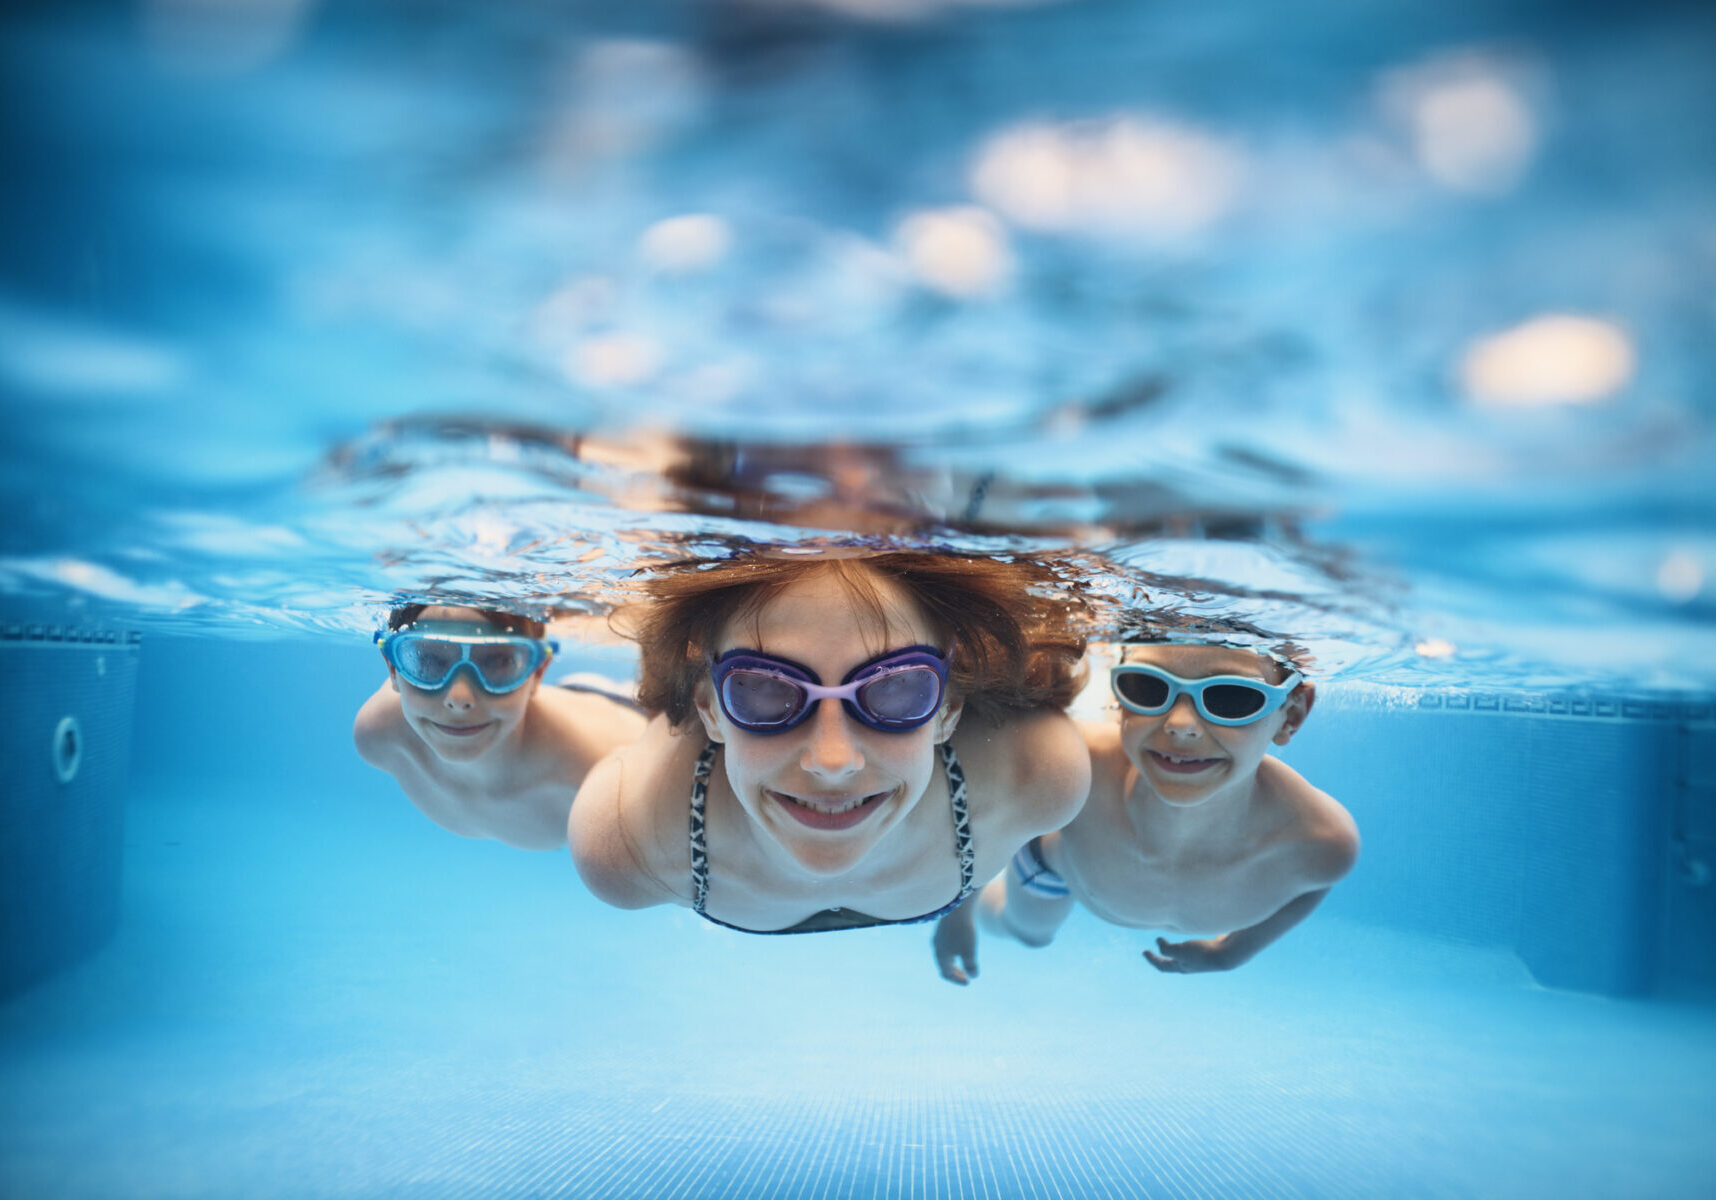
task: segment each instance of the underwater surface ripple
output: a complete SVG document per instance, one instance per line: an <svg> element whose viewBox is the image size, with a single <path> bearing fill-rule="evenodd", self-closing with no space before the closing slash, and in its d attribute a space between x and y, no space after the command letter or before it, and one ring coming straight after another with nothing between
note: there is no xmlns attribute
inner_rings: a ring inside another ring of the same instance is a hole
<svg viewBox="0 0 1716 1200"><path fill-rule="evenodd" d="M1069 554L1068 577L1102 600L1100 635L1163 619L1306 645L1324 673L1385 683L1688 690L1716 686L1716 435L1712 435L1716 168L1713 15L1698 5L1401 4L1371 15L1329 1L1201 14L1089 0L1038 7L912 5L913 20L865 20L866 6L656 3L621 17L596 4L507 6L506 11L302 4L277 26L187 23L186 6L23 6L0 25L10 103L0 140L20 180L0 202L0 376L7 436L0 450L0 602L20 619L90 619L221 634L364 633L390 598L436 591L601 619L637 565L763 547L860 543Z"/></svg>

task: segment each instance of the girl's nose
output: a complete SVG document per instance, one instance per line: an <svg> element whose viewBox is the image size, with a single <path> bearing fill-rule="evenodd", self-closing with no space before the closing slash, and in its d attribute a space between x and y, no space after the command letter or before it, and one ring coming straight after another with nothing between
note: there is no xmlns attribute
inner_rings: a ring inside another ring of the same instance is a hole
<svg viewBox="0 0 1716 1200"><path fill-rule="evenodd" d="M817 710L807 723L808 739L800 761L803 769L818 776L834 778L855 773L864 767L864 758L854 739L851 720L839 700L824 699L817 702Z"/></svg>

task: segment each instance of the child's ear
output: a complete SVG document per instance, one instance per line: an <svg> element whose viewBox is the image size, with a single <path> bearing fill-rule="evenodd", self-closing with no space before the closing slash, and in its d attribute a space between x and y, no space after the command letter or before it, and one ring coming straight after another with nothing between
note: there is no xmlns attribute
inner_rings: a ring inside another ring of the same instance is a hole
<svg viewBox="0 0 1716 1200"><path fill-rule="evenodd" d="M400 692L400 687L396 668L389 666L388 670L389 676L389 682L392 689L396 694Z"/></svg>
<svg viewBox="0 0 1716 1200"><path fill-rule="evenodd" d="M941 712L936 719L936 728L934 740L938 745L951 739L958 725L963 712L963 701L950 699L944 702Z"/></svg>
<svg viewBox="0 0 1716 1200"><path fill-rule="evenodd" d="M715 698L707 679L699 681L694 690L694 706L709 740L718 744L723 741L715 708Z"/></svg>
<svg viewBox="0 0 1716 1200"><path fill-rule="evenodd" d="M1289 697L1284 708L1286 716L1281 727L1271 740L1275 745L1286 746L1307 718L1315 702L1316 694L1314 683L1306 679L1300 683Z"/></svg>

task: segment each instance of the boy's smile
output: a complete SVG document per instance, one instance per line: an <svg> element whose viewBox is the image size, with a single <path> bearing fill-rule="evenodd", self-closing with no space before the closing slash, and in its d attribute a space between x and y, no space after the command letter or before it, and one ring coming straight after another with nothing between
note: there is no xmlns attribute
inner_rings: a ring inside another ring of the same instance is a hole
<svg viewBox="0 0 1716 1200"><path fill-rule="evenodd" d="M430 724L440 732L449 736L461 738L473 737L489 727L493 722L487 721L475 724L463 725L450 725L439 722L431 721Z"/></svg>
<svg viewBox="0 0 1716 1200"><path fill-rule="evenodd" d="M1199 774L1220 764L1222 760L1215 758L1167 754L1148 749L1147 753L1160 769L1177 774Z"/></svg>
<svg viewBox="0 0 1716 1200"><path fill-rule="evenodd" d="M1180 694L1166 711L1149 715L1122 709L1121 741L1123 749L1145 783L1165 802L1176 805L1200 804L1231 783L1253 776L1270 744L1286 740L1281 734L1302 719L1303 709L1297 700L1247 725L1217 724L1203 719L1190 694ZM1130 648L1124 661L1153 665L1189 681L1217 676L1245 676L1266 683L1277 682L1278 665L1252 651L1219 645L1161 644Z"/></svg>

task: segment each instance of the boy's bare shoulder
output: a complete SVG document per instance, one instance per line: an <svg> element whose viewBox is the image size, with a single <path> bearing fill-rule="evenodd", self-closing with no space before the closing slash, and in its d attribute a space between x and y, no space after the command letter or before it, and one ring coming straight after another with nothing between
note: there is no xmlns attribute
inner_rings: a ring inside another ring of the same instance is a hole
<svg viewBox="0 0 1716 1200"><path fill-rule="evenodd" d="M1337 883L1350 872L1358 857L1360 840L1356 823L1349 812L1333 797L1317 788L1286 764L1271 756L1264 759L1260 772L1271 792L1289 813L1293 828L1292 840L1298 847L1311 881L1326 886Z"/></svg>
<svg viewBox="0 0 1716 1200"><path fill-rule="evenodd" d="M599 759L641 737L648 724L641 714L605 693L544 686L531 698L538 719L549 734L542 741L583 775L592 758Z"/></svg>
<svg viewBox="0 0 1716 1200"><path fill-rule="evenodd" d="M700 748L693 739L673 733L662 716L652 719L639 740L611 753L591 768L572 805L568 823L568 837L575 866L588 889L605 902L619 907L638 908L681 900L680 891L664 880L689 875L689 796L693 765Z"/></svg>
<svg viewBox="0 0 1716 1200"><path fill-rule="evenodd" d="M1121 742L1119 725L1112 721L1080 721L1078 728L1092 762L1092 770L1094 775L1123 773L1128 762Z"/></svg>
<svg viewBox="0 0 1716 1200"><path fill-rule="evenodd" d="M533 699L559 713L586 718L595 714L621 716L635 721L641 729L645 719L625 701L629 698L627 685L617 680L608 680L604 677L588 676L591 680L602 679L602 685L569 686L545 683L538 687Z"/></svg>
<svg viewBox="0 0 1716 1200"><path fill-rule="evenodd" d="M962 721L954 740L955 748L970 775L975 766L984 790L1004 797L1020 817L1025 837L1059 828L1077 813L1089 791L1089 755L1073 721L1059 710L1041 709L997 723Z"/></svg>
<svg viewBox="0 0 1716 1200"><path fill-rule="evenodd" d="M1103 754L1121 754L1119 725L1111 721L1078 721L1077 727L1092 755Z"/></svg>
<svg viewBox="0 0 1716 1200"><path fill-rule="evenodd" d="M384 767L398 762L406 753L404 738L411 736L397 695L388 684L383 684L360 708L353 725L353 740L360 757L372 765Z"/></svg>

